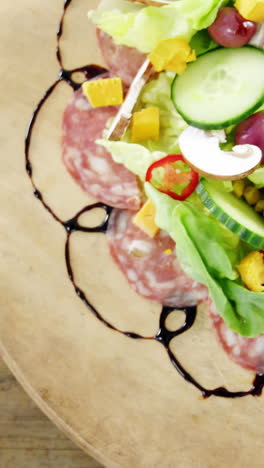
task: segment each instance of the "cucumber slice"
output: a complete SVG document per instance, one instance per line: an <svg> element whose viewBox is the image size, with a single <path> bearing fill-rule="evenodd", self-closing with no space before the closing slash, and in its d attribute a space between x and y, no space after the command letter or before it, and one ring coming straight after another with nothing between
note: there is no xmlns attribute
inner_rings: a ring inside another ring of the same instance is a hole
<svg viewBox="0 0 264 468"><path fill-rule="evenodd" d="M238 198L230 192L223 191L215 186L213 182L202 180L197 186L196 191L205 207L223 224L231 231L239 236L244 241L250 244L257 249L264 249L264 219L259 215L248 205L242 200Z"/></svg>
<svg viewBox="0 0 264 468"><path fill-rule="evenodd" d="M176 76L172 84L171 97L176 109L189 124L202 129L222 129L230 125L235 124L245 119L261 106L264 101L264 51L250 46L246 46L239 48L222 48L211 51L199 57L196 61L189 64L186 70L182 75Z"/></svg>

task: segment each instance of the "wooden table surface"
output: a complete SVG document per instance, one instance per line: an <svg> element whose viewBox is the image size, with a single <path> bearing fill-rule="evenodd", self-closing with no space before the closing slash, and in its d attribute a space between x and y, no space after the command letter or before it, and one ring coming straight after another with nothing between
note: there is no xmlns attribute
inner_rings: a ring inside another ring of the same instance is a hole
<svg viewBox="0 0 264 468"><path fill-rule="evenodd" d="M201 400L199 391L178 375L161 345L155 340L132 340L106 327L90 313L76 296L66 273L64 256L65 230L49 216L34 197L24 169L23 145L26 122L43 92L58 75L58 66L55 59L55 32L63 4L63 0L1 0L0 5L0 52L1 102L0 151L1 155L0 240L1 259L0 266L0 351L31 396L54 421L89 453L93 453L108 468L263 468L264 450L264 395L260 398L227 399L213 398ZM21 390L5 366L0 363L0 468L90 468L99 466L79 450L45 418ZM104 318L120 330L129 331L148 337L154 336L158 332L161 307L135 294L110 256L105 236L75 233L70 245L77 283ZM31 155L37 187L43 192L45 200L62 220L68 220L89 202L85 193L80 190L66 172L61 161L61 114L72 91L63 82L61 87L43 110L37 124ZM171 350L187 370L207 388L224 386L233 391L250 389L253 375L230 361L217 342L208 318L208 310L200 308L193 329L174 338ZM87 22L86 13L97 0L77 0L72 3L62 44L69 58L64 65L72 68L81 64L97 62L93 28ZM93 226L94 218L82 221L84 226Z"/></svg>
<svg viewBox="0 0 264 468"><path fill-rule="evenodd" d="M69 440L50 422L27 395L0 358L0 464L1 468L101 468L100 464L84 453Z"/></svg>

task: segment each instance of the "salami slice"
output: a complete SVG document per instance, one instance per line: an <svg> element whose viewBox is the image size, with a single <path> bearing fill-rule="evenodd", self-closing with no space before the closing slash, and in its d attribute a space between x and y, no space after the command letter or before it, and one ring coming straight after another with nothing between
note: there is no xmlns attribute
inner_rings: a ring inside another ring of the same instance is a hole
<svg viewBox="0 0 264 468"><path fill-rule="evenodd" d="M173 307L182 307L195 305L199 302L207 298L207 289L202 285L190 279L183 271L175 255L175 243L165 231L161 231L153 238L149 237L132 223L133 216L130 212L123 210L113 210L109 222L107 235L111 254L116 263L124 274L132 287L137 293L145 297L166 305Z"/></svg>
<svg viewBox="0 0 264 468"><path fill-rule="evenodd" d="M65 166L74 179L83 189L97 200L115 207L133 210L138 210L141 204L141 195L136 177L121 164L115 163L110 155L105 148L95 143L96 139L100 138L109 118L114 117L117 112L117 108L110 107L92 108L80 89L74 93L73 97L66 108L63 119L63 135L62 139L63 159Z"/></svg>
<svg viewBox="0 0 264 468"><path fill-rule="evenodd" d="M243 337L229 329L222 318L217 312L211 300L210 303L210 314L214 330L221 345L230 358L242 367L253 370L258 373L264 373L264 334L259 335L258 337L252 338Z"/></svg>
<svg viewBox="0 0 264 468"><path fill-rule="evenodd" d="M113 75L119 76L123 81L126 86L130 86L131 83L138 70L146 58L146 55L138 51L137 49L125 46L116 45L111 37L111 36L99 29L97 29L97 37L99 46L104 60L107 66Z"/></svg>

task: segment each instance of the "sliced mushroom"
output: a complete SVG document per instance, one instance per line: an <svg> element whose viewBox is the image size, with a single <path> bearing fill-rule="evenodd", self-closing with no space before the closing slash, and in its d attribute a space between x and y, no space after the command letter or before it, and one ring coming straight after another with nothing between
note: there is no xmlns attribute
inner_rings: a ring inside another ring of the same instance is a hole
<svg viewBox="0 0 264 468"><path fill-rule="evenodd" d="M139 69L131 85L125 99L113 121L109 129L105 133L105 138L111 140L119 140L124 134L130 122L131 117L133 109L144 86L152 77L156 76L156 73L152 65L147 58Z"/></svg>
<svg viewBox="0 0 264 468"><path fill-rule="evenodd" d="M264 49L264 21L262 21L262 22L258 24L256 33L254 35L251 39L249 43L250 44L254 46L259 48Z"/></svg>
<svg viewBox="0 0 264 468"><path fill-rule="evenodd" d="M182 133L179 138L179 145L184 158L189 165L198 172L210 178L218 180L235 180L245 177L255 170L261 162L262 156L262 151L257 146L247 144L234 146L232 151L222 151L218 144L225 141L224 131L206 131L189 126Z"/></svg>

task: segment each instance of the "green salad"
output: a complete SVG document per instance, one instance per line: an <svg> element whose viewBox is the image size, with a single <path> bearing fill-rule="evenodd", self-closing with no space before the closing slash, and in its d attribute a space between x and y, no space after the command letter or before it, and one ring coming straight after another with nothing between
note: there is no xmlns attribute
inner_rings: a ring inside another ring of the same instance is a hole
<svg viewBox="0 0 264 468"><path fill-rule="evenodd" d="M245 337L254 337L264 332L264 101L264 47L258 33L263 26L264 14L263 2L232 2L212 0L172 0L156 6L153 0L150 5L124 0L103 0L95 11L89 11L89 17L100 30L110 35L115 44L134 48L145 54L156 73L145 82L133 106L132 116L119 139L103 138L96 141L108 150L115 162L120 163L139 178L146 198L155 205L155 225L167 232L176 243L176 253L183 269L190 278L205 285L218 312L230 329ZM150 113L138 131L136 116L148 108ZM154 112L150 109L158 109L159 121L159 134L154 132ZM168 159L167 155L181 155L182 159ZM172 169L178 175L178 179L172 176Z"/></svg>

